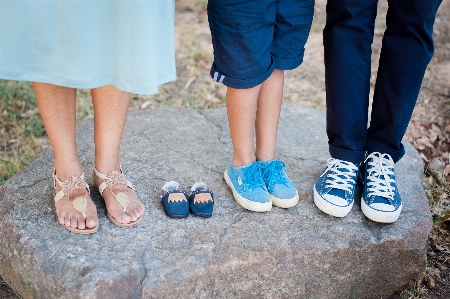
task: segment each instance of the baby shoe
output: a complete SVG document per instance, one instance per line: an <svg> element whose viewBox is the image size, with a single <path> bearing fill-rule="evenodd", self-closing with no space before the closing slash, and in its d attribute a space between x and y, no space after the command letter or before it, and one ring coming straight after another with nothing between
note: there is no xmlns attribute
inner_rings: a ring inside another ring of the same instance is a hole
<svg viewBox="0 0 450 299"><path fill-rule="evenodd" d="M208 190L204 182L195 182L191 189L191 193L189 197L189 210L192 215L207 218L211 217L212 215L214 203L214 196L212 191Z"/></svg>
<svg viewBox="0 0 450 299"><path fill-rule="evenodd" d="M186 218L189 214L189 210L188 195L179 188L179 184L174 181L170 181L165 183L162 189L161 201L167 215L172 218Z"/></svg>

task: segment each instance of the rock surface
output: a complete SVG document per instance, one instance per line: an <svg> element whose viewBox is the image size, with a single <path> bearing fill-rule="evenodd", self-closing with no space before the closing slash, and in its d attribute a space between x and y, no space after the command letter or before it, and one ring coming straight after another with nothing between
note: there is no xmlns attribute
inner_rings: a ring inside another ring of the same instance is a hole
<svg viewBox="0 0 450 299"><path fill-rule="evenodd" d="M282 110L277 147L278 158L285 161L300 195L300 203L294 208L287 210L274 207L269 213L248 212L236 204L222 177L224 169L231 159L231 145L225 109L198 111L174 108L130 112L121 149L123 170L147 208L145 219L136 227L123 229L115 226L105 216L104 205L97 191L91 192L98 209L101 224L98 232L92 235L74 235L58 225L54 212L52 179L53 159L51 152L6 182L0 189L0 275L24 298L328 298L386 298L421 272L425 265L427 237L431 228L431 217L420 179L423 171L420 156L406 143L407 154L396 166L397 180L405 204L400 218L395 224L384 225L371 222L361 213L358 199L351 213L342 220L325 215L313 205L312 185L324 168L328 155L325 131L325 111L287 104ZM187 191L195 181L204 180L216 194L215 214L209 219L191 217L181 220L166 218L159 198L160 188L168 180L176 180ZM88 120L78 125L78 146L88 184L93 167L93 120Z"/></svg>

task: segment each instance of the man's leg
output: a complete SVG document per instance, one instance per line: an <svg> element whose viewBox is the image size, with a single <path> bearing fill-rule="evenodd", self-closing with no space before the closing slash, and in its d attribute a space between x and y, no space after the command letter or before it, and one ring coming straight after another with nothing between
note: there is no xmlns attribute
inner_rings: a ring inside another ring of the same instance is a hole
<svg viewBox="0 0 450 299"><path fill-rule="evenodd" d="M327 22L323 34L325 57L326 98L327 110L327 132L329 140L330 153L333 158L351 162L357 164L363 161L365 155L367 132L369 94L370 90L371 48L374 32L374 23L376 16L378 0L328 0L327 7Z"/></svg>
<svg viewBox="0 0 450 299"><path fill-rule="evenodd" d="M396 163L402 157L404 150L401 141L406 130L418 96L426 68L432 57L434 49L432 35L436 12L442 0L389 0L389 7L386 19L387 28L384 35L375 90L370 127L368 131L368 139L367 148L368 154L373 152L388 153Z"/></svg>
<svg viewBox="0 0 450 299"><path fill-rule="evenodd" d="M362 212L371 220L384 223L393 223L399 218L402 208L402 201L396 182L394 167L395 163L402 157L404 150L401 140L407 127L417 98L426 68L432 56L434 48L432 37L433 26L436 12L442 0L431 0L427 1L415 0L389 0L389 6L386 23L387 28L384 34L373 104L371 123L368 131L367 148L367 158L361 169L361 173L363 180L363 194L361 202Z"/></svg>
<svg viewBox="0 0 450 299"><path fill-rule="evenodd" d="M314 202L319 209L328 214L337 217L345 217L351 210L354 202L359 164L364 160L366 148L371 59L371 47L374 31L374 25L377 9L377 0L327 0L327 21L324 31L323 40L324 38L327 118L327 130L330 154L332 158L328 160L326 168L316 182L314 186Z"/></svg>

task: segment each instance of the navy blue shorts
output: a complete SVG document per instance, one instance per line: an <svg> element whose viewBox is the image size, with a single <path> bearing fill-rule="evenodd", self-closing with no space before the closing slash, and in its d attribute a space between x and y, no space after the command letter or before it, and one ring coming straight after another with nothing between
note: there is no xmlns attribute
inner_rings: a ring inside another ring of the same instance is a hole
<svg viewBox="0 0 450 299"><path fill-rule="evenodd" d="M210 27L214 52L214 60L211 70L211 75L214 80L230 87L242 89L254 87L262 83L270 76L274 69L289 70L294 69L302 63L304 54L304 46L308 37L313 17L314 5L314 0L208 0L208 19Z"/></svg>

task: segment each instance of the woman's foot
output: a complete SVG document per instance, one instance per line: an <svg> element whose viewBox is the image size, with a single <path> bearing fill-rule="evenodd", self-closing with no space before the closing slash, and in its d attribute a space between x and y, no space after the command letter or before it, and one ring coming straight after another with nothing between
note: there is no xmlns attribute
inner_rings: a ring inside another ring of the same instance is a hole
<svg viewBox="0 0 450 299"><path fill-rule="evenodd" d="M94 167L94 183L98 188L105 202L107 213L111 221L116 225L121 227L125 227L134 225L141 221L145 211L145 206L138 198L130 182L126 180L121 170L115 171L111 171L106 174L102 173Z"/></svg>
<svg viewBox="0 0 450 299"><path fill-rule="evenodd" d="M84 175L67 176L62 182L58 177L55 171L54 176L54 186L56 190L55 205L58 222L70 231L82 234L88 234L97 231L98 227L98 219L96 207L89 195L89 190L88 186L84 180Z"/></svg>

